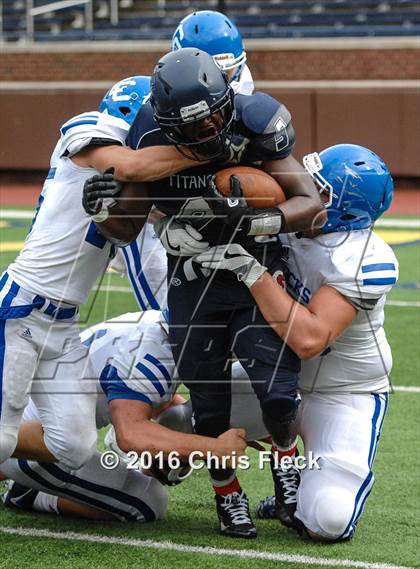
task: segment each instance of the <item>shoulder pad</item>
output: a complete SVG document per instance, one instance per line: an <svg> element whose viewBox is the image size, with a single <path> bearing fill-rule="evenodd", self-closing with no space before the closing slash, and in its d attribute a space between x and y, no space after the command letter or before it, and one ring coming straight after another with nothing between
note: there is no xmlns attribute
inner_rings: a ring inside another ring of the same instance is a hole
<svg viewBox="0 0 420 569"><path fill-rule="evenodd" d="M293 149L295 141L295 135L291 119L291 115L287 108L281 103L265 93L257 93L251 96L238 95L234 100L238 99L238 111L240 120L250 135L251 140L247 150L247 160L251 162L264 161L283 159L290 155Z"/></svg>
<svg viewBox="0 0 420 569"><path fill-rule="evenodd" d="M266 93L257 92L252 95L244 95L238 94L235 98L235 108L238 114L238 118L244 125L247 129L256 134L266 134L275 130L276 118L282 118L286 125L291 121L291 115L284 105Z"/></svg>
<svg viewBox="0 0 420 569"><path fill-rule="evenodd" d="M60 146L60 156L66 155L71 156L88 146L95 139L114 141L118 144L124 144L129 127L128 123L123 120L113 116L95 111L96 112L83 113L74 117L65 123L60 130L61 136L59 144Z"/></svg>
<svg viewBox="0 0 420 569"><path fill-rule="evenodd" d="M333 270L332 274L327 276L327 284L334 287L342 294L351 300L356 307L367 309L374 308L367 301L380 298L389 291L398 280L398 262L392 250L384 241L369 230L352 232L347 241L335 249L332 256ZM359 299L359 306L356 305Z"/></svg>

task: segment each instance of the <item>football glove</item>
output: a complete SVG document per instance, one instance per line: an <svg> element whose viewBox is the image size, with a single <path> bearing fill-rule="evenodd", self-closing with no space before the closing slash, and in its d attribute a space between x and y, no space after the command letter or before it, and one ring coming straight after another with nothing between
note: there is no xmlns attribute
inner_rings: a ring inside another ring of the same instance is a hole
<svg viewBox="0 0 420 569"><path fill-rule="evenodd" d="M228 270L233 272L239 281L243 282L249 289L262 275L268 269L263 266L249 253L239 244L234 243L229 245L222 245L211 248L195 257L194 261L200 264L202 267L215 270Z"/></svg>
<svg viewBox="0 0 420 569"><path fill-rule="evenodd" d="M159 219L154 223L154 228L163 246L169 254L176 256L192 256L204 251L209 247L208 242L202 241L202 236L195 228L188 224L184 224L171 217L167 216Z"/></svg>
<svg viewBox="0 0 420 569"><path fill-rule="evenodd" d="M283 215L280 209L276 208L259 209L253 208L248 206L242 190L239 178L233 175L230 178L230 196L224 196L218 189L215 182L215 177L213 176L208 183L207 190L204 197L216 216L222 218L226 225L232 227L239 236L277 235L281 230L283 223Z"/></svg>
<svg viewBox="0 0 420 569"><path fill-rule="evenodd" d="M121 190L121 183L114 179L113 173L113 169L109 169L104 174L96 175L86 180L84 184L83 191L82 204L85 211L91 216L94 221L101 222L106 220L109 214L108 209L117 202L115 199L119 194Z"/></svg>

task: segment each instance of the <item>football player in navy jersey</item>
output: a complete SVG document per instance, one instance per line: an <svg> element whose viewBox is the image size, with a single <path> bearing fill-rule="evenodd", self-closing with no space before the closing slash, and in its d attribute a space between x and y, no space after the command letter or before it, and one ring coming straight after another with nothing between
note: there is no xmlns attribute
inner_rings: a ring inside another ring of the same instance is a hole
<svg viewBox="0 0 420 569"><path fill-rule="evenodd" d="M288 453L292 442L288 427L296 415L299 402L296 383L301 362L291 349L278 341L278 337L265 322L246 286L226 271L215 272L210 275L191 259L194 253L191 241L206 240L211 246L237 240L277 276L284 270L284 262L276 238L278 233L304 230L325 223L324 210L313 181L292 155L295 138L290 114L286 107L266 94L258 93L252 96L234 95L226 76L207 53L190 47L167 54L157 63L151 83L151 99L142 106L130 130L127 142L134 149L174 143L179 150L203 161L203 165L137 188L137 196L152 203L167 216L156 223L157 232L168 252L168 302L170 317L170 339L179 374L191 393L196 433L217 437L228 425L231 403L230 382L233 353L247 370L260 401L265 423L274 440L274 451L281 456ZM255 165L270 173L284 189L287 199L279 208L253 210L234 196L240 193L237 180L232 178L233 200L221 196L213 184L213 175L228 163ZM229 469L211 469L211 476L215 492L221 533L235 537L255 537L256 531L250 516L247 497L240 487L234 471ZM136 222L123 189L118 204L109 207L109 216L97 225L108 239L119 242L129 241L136 236ZM106 186L87 183L84 190L87 203L106 195ZM275 237L274 241L255 239L262 235Z"/></svg>

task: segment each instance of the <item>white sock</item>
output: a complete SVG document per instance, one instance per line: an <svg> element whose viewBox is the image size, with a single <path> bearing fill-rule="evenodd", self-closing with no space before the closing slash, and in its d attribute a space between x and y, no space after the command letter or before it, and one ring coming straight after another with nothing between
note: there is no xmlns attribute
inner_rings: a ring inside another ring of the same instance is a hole
<svg viewBox="0 0 420 569"><path fill-rule="evenodd" d="M39 492L33 503L33 511L52 513L59 515L58 502L58 497L56 496L47 494L43 492Z"/></svg>

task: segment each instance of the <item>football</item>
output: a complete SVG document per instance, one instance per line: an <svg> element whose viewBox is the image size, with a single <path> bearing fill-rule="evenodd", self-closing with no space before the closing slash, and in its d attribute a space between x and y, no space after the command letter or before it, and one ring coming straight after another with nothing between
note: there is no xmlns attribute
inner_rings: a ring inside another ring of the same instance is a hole
<svg viewBox="0 0 420 569"><path fill-rule="evenodd" d="M230 186L230 179L234 174L240 181L242 190L248 205L255 208L270 208L282 203L287 199L281 187L274 178L264 171L251 167L239 166L224 169L218 172L215 176L215 182L218 190L225 196L230 196L231 191Z"/></svg>

